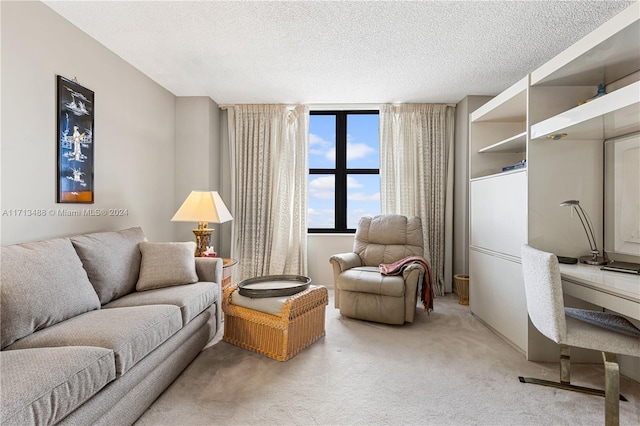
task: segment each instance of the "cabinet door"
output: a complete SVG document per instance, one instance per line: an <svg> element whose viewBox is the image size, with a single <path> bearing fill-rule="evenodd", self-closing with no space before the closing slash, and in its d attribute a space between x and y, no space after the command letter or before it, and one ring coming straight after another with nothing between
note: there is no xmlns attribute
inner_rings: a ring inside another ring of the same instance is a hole
<svg viewBox="0 0 640 426"><path fill-rule="evenodd" d="M528 319L521 264L516 262L471 249L470 254L470 285L470 309L476 316L525 353L527 353Z"/></svg>
<svg viewBox="0 0 640 426"><path fill-rule="evenodd" d="M527 190L526 171L501 175L496 175L471 181L470 186L470 246L476 247L509 255L519 258L521 247L527 240Z"/></svg>

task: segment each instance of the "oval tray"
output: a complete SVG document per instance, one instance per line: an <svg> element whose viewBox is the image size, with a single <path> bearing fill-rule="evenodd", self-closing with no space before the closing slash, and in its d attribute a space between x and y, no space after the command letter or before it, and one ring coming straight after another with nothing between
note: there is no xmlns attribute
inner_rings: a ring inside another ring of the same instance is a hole
<svg viewBox="0 0 640 426"><path fill-rule="evenodd" d="M311 282L309 277L297 275L273 275L269 276L257 277L241 281L238 285L238 290L240 295L255 298L262 298L288 296L298 293L308 288Z"/></svg>

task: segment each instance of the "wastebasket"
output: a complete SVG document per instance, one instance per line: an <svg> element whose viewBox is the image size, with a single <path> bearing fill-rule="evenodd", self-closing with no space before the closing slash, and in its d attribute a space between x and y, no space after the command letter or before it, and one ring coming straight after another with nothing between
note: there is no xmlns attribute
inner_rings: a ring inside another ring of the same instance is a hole
<svg viewBox="0 0 640 426"><path fill-rule="evenodd" d="M469 305L469 276L465 274L455 274L454 277L455 285L459 300L458 304L465 305Z"/></svg>

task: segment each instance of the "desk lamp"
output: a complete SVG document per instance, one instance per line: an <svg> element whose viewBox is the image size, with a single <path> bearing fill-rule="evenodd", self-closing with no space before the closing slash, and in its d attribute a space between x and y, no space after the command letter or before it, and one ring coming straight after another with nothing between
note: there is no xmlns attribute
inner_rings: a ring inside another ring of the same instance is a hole
<svg viewBox="0 0 640 426"><path fill-rule="evenodd" d="M589 218L586 213L580 205L578 200L568 200L561 203L560 206L567 207L572 207L576 212L583 226L589 242L591 252L591 256L584 256L580 258L580 262L591 265L605 265L609 263L605 256L600 256L600 254L596 244L596 240L594 234Z"/></svg>
<svg viewBox="0 0 640 426"><path fill-rule="evenodd" d="M192 191L170 221L175 221L198 222L198 227L192 230L196 239L196 247L195 256L199 257L208 251L208 248L211 244L211 235L214 229L208 228L208 223L221 223L229 221L233 219L226 206L217 191Z"/></svg>

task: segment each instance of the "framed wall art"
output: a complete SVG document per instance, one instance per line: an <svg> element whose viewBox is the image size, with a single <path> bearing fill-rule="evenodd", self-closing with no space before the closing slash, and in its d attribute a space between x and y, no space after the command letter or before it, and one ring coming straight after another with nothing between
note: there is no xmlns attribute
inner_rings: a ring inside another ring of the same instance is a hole
<svg viewBox="0 0 640 426"><path fill-rule="evenodd" d="M609 252L627 255L640 256L640 132L614 139L605 142L605 249Z"/></svg>
<svg viewBox="0 0 640 426"><path fill-rule="evenodd" d="M61 76L57 76L57 194L56 203L94 203L94 92L80 85L76 81L72 81Z"/></svg>

